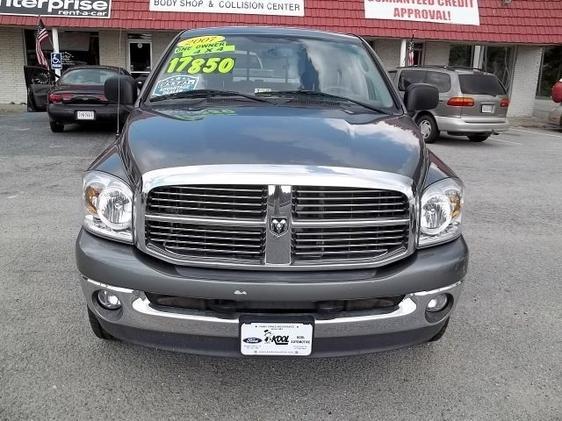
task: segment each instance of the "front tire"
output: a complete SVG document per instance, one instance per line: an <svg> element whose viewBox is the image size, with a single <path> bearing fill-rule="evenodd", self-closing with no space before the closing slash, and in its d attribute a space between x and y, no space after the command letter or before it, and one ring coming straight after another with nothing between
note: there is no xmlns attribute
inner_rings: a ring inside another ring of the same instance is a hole
<svg viewBox="0 0 562 421"><path fill-rule="evenodd" d="M482 142L486 140L490 137L490 134L477 134L473 135L469 135L468 137L471 142Z"/></svg>
<svg viewBox="0 0 562 421"><path fill-rule="evenodd" d="M60 133L64 131L64 124L61 123L57 121L51 121L50 124L51 131L55 133Z"/></svg>
<svg viewBox="0 0 562 421"><path fill-rule="evenodd" d="M94 335L100 339L109 340L113 340L114 338L108 332L104 330L99 321L93 312L88 308L87 310L88 312L89 322Z"/></svg>
<svg viewBox="0 0 562 421"><path fill-rule="evenodd" d="M434 143L439 133L439 130L435 121L433 117L427 114L419 116L416 120L416 122L419 127L422 134L423 139L425 143Z"/></svg>

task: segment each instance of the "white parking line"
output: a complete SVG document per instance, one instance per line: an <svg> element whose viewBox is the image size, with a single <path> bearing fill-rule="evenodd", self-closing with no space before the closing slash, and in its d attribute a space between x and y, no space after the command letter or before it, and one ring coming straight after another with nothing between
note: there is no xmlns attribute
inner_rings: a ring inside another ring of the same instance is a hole
<svg viewBox="0 0 562 421"><path fill-rule="evenodd" d="M532 134L540 136L544 136L553 137L557 138L562 139L562 135L552 134L554 133L543 132L527 130L519 129L520 128L514 129L513 127L510 131Z"/></svg>

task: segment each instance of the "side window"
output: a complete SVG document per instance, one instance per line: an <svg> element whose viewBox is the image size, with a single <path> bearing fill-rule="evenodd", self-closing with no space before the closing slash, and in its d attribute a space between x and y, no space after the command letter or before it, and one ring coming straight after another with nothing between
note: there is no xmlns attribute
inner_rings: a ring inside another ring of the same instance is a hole
<svg viewBox="0 0 562 421"><path fill-rule="evenodd" d="M444 93L450 91L451 87L451 80L449 75L445 73L432 71L428 71L427 73L425 82L436 87L440 93Z"/></svg>
<svg viewBox="0 0 562 421"><path fill-rule="evenodd" d="M401 91L405 91L408 86L413 83L420 83L424 82L426 72L419 70L405 70L401 72L398 85L398 89Z"/></svg>

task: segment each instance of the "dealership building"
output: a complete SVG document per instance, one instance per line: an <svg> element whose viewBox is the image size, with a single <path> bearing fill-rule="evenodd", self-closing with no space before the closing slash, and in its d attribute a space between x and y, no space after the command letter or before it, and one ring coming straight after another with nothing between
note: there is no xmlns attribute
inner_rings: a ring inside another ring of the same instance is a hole
<svg viewBox="0 0 562 421"><path fill-rule="evenodd" d="M46 58L53 49L62 53L64 68L80 64L98 64L124 67L136 76L148 73L178 31L193 28L230 25L266 25L300 27L361 35L371 43L388 70L406 64L407 50L413 38L414 65L432 65L477 67L496 74L505 85L511 97L509 116L531 116L542 106L550 106L549 91L553 83L562 77L562 1L556 0L242 0L0 0L0 104L26 102L27 93L23 69L24 65L37 65L35 50L35 30L39 15L51 34L51 42L44 44Z"/></svg>

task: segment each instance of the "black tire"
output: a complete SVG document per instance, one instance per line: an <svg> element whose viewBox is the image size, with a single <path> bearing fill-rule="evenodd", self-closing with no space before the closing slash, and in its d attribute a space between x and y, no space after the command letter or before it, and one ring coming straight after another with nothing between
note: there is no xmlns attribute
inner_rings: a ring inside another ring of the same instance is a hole
<svg viewBox="0 0 562 421"><path fill-rule="evenodd" d="M477 134L473 135L469 135L468 137L471 142L482 142L486 140L490 137L490 134Z"/></svg>
<svg viewBox="0 0 562 421"><path fill-rule="evenodd" d="M449 323L449 319L447 319L445 323L437 334L428 341L431 342L435 342L441 339L442 337L445 333L447 329Z"/></svg>
<svg viewBox="0 0 562 421"><path fill-rule="evenodd" d="M94 313L88 308L87 310L88 312L89 322L92 330L95 336L101 339L108 340L113 340L114 338L107 332L102 327Z"/></svg>
<svg viewBox="0 0 562 421"><path fill-rule="evenodd" d="M64 131L64 124L61 123L57 121L50 121L50 127L52 132L56 133L60 133Z"/></svg>
<svg viewBox="0 0 562 421"><path fill-rule="evenodd" d="M416 122L422 132L423 140L424 138L425 143L434 143L436 139L439 134L439 130L436 123L434 119L431 115L427 114L423 114L416 119Z"/></svg>

